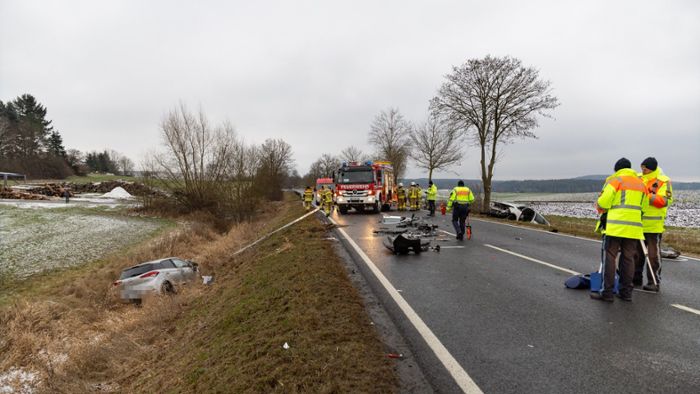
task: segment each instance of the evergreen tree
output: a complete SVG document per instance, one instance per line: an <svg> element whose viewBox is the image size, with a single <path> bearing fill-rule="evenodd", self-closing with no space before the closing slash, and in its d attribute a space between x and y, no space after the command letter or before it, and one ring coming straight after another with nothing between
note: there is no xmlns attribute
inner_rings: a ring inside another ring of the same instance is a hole
<svg viewBox="0 0 700 394"><path fill-rule="evenodd" d="M54 131L49 135L47 142L48 147L48 151L52 154L66 159L66 151L63 142L62 138L58 132Z"/></svg>

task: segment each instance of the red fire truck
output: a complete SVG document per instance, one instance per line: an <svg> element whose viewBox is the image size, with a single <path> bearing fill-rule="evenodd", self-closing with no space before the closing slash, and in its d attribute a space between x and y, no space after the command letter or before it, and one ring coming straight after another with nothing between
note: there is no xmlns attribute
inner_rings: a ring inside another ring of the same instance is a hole
<svg viewBox="0 0 700 394"><path fill-rule="evenodd" d="M369 161L364 163L358 162L344 162L341 167L335 173L335 201L339 213L346 214L351 207L361 212L370 208L374 213L378 213L380 209L386 211L390 209L392 204L397 202L393 168L389 162L383 161Z"/></svg>

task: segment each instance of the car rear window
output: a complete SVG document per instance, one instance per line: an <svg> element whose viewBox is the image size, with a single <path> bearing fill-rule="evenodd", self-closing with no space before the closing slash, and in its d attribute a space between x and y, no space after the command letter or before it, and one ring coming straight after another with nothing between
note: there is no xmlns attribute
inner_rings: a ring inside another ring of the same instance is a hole
<svg viewBox="0 0 700 394"><path fill-rule="evenodd" d="M158 263L157 265L157 269L166 269L175 268L175 266L173 262L169 259L168 260L164 260Z"/></svg>
<svg viewBox="0 0 700 394"><path fill-rule="evenodd" d="M129 278L140 275L147 272L151 271L155 268L153 264L146 264L138 266L129 268L123 271L120 277L120 279L124 279Z"/></svg>

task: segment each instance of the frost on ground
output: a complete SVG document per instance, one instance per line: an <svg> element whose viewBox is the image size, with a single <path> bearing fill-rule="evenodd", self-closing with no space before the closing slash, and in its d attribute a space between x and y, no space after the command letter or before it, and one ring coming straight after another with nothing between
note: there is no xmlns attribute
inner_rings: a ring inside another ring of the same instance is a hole
<svg viewBox="0 0 700 394"><path fill-rule="evenodd" d="M530 206L544 215L553 215L596 219L598 217L594 205L599 193L558 193L556 194L508 194L506 201L522 203ZM674 201L667 213L666 226L700 228L700 190L681 190L674 193ZM500 201L494 196L493 200Z"/></svg>
<svg viewBox="0 0 700 394"><path fill-rule="evenodd" d="M114 251L127 244L146 238L162 226L162 222L150 219L123 217L94 210L54 209L23 209L0 205L0 276L7 275L20 279L39 272L57 268L75 266L98 259L107 253Z"/></svg>
<svg viewBox="0 0 700 394"><path fill-rule="evenodd" d="M0 374L0 394L9 393L30 393L34 392L33 386L37 383L38 378L36 373L23 371L22 369L17 368L13 368L5 373Z"/></svg>

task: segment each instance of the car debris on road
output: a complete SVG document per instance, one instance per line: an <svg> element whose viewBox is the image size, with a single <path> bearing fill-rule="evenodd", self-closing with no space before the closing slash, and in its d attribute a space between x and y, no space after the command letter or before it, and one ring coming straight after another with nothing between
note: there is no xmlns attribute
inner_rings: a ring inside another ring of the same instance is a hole
<svg viewBox="0 0 700 394"><path fill-rule="evenodd" d="M524 222L534 223L544 225L550 225L550 224L543 215L531 208L524 205L518 205L507 202L502 202L492 201L488 215L493 217L502 218Z"/></svg>

